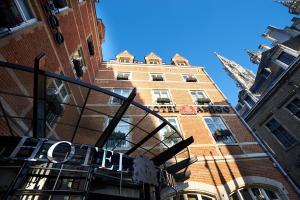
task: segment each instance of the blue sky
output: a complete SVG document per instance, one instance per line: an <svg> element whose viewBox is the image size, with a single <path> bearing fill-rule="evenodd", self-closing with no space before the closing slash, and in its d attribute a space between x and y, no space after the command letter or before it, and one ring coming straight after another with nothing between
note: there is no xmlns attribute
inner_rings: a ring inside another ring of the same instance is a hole
<svg viewBox="0 0 300 200"><path fill-rule="evenodd" d="M256 72L257 66L250 63L249 58L244 49L257 50L259 44L269 44L268 41L261 37L269 24L281 28L291 25L291 20L294 16L288 13L288 9L279 4L269 0L175 0L101 0L100 3L96 4L98 17L102 18L106 27L105 40L103 47L104 60L114 59L116 55L123 50L127 50L134 55L136 60L142 61L149 52L153 51L162 58L164 62L169 63L174 54L178 53L187 58L192 65L203 66L225 95L232 104L236 106L238 90L235 85L234 81L227 76L213 52L216 51L220 54Z"/></svg>

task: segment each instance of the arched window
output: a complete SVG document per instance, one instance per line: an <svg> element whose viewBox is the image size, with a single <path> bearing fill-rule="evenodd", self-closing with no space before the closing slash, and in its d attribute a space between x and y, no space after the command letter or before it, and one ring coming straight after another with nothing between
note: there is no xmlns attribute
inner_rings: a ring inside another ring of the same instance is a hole
<svg viewBox="0 0 300 200"><path fill-rule="evenodd" d="M216 198L205 194L191 193L185 193L181 194L177 197L175 196L168 199L166 200L216 200Z"/></svg>
<svg viewBox="0 0 300 200"><path fill-rule="evenodd" d="M230 200L279 200L283 199L279 196L279 194L273 190L262 188L255 187L251 187L249 188L243 188L238 190L232 194L230 196Z"/></svg>

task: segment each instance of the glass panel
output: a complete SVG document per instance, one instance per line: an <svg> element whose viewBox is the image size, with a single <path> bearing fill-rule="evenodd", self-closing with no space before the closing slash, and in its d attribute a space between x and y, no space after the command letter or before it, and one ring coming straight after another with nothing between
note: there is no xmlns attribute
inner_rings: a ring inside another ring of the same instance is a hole
<svg viewBox="0 0 300 200"><path fill-rule="evenodd" d="M244 200L252 200L252 198L248 190L249 189L242 189L241 191L240 189L240 194L241 194Z"/></svg>
<svg viewBox="0 0 300 200"><path fill-rule="evenodd" d="M256 188L251 188L251 190L256 198L258 200L266 200L266 199L262 193L261 193L260 189Z"/></svg>
<svg viewBox="0 0 300 200"><path fill-rule="evenodd" d="M270 200L279 200L279 199L275 192L268 190L265 189L264 191L265 191L267 195Z"/></svg>
<svg viewBox="0 0 300 200"><path fill-rule="evenodd" d="M233 193L230 197L230 200L240 200L238 196L237 192Z"/></svg>
<svg viewBox="0 0 300 200"><path fill-rule="evenodd" d="M188 194L187 197L188 200L198 200L197 195L195 194Z"/></svg>
<svg viewBox="0 0 300 200"><path fill-rule="evenodd" d="M2 1L4 0L0 1L0 7L1 27L6 28L12 28L17 26L23 22L24 22L24 20L19 10L14 1Z"/></svg>

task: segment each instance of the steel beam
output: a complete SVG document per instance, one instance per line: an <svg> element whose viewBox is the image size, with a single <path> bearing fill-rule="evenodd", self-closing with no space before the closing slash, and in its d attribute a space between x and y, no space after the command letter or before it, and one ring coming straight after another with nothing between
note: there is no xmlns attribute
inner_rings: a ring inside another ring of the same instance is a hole
<svg viewBox="0 0 300 200"><path fill-rule="evenodd" d="M127 99L126 99L120 107L117 112L108 125L96 143L95 146L102 148L105 144L109 137L113 132L115 128L120 121L136 95L136 88L134 88Z"/></svg>
<svg viewBox="0 0 300 200"><path fill-rule="evenodd" d="M194 142L194 140L192 136L174 145L168 149L156 156L157 157L152 158L152 160L154 163L154 164L158 166L162 164L174 156L185 148L189 146L190 144Z"/></svg>
<svg viewBox="0 0 300 200"><path fill-rule="evenodd" d="M198 161L197 157L193 157L195 158L188 158L172 165L166 168L166 169L169 173L174 174L179 171Z"/></svg>
<svg viewBox="0 0 300 200"><path fill-rule="evenodd" d="M33 127L33 137L36 138L44 138L45 136L46 125L45 118L46 113L45 111L46 105L45 101L46 91L46 77L40 74L40 67L45 65L45 53L41 53L35 58L34 65L34 76L33 107L33 121L32 119Z"/></svg>
<svg viewBox="0 0 300 200"><path fill-rule="evenodd" d="M132 153L137 149L143 144L147 141L152 137L159 131L168 124L165 122L164 122L160 125L149 134L139 142L133 147L124 154L129 155Z"/></svg>
<svg viewBox="0 0 300 200"><path fill-rule="evenodd" d="M177 173L174 175L175 181L178 182L182 182L186 180L190 177L191 173L191 171L189 170L184 170L183 172Z"/></svg>

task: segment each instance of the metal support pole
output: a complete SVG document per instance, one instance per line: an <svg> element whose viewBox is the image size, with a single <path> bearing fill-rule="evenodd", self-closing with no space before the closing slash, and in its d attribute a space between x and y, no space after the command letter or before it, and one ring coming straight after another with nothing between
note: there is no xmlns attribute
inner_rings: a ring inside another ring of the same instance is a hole
<svg viewBox="0 0 300 200"><path fill-rule="evenodd" d="M45 136L45 131L46 127L45 118L46 112L45 114L46 103L45 105L46 89L46 80L45 76L40 75L40 67L45 65L45 53L41 52L38 56L36 56L34 63L34 79L33 110L33 122L32 120L33 126L33 137L36 138L44 138Z"/></svg>

